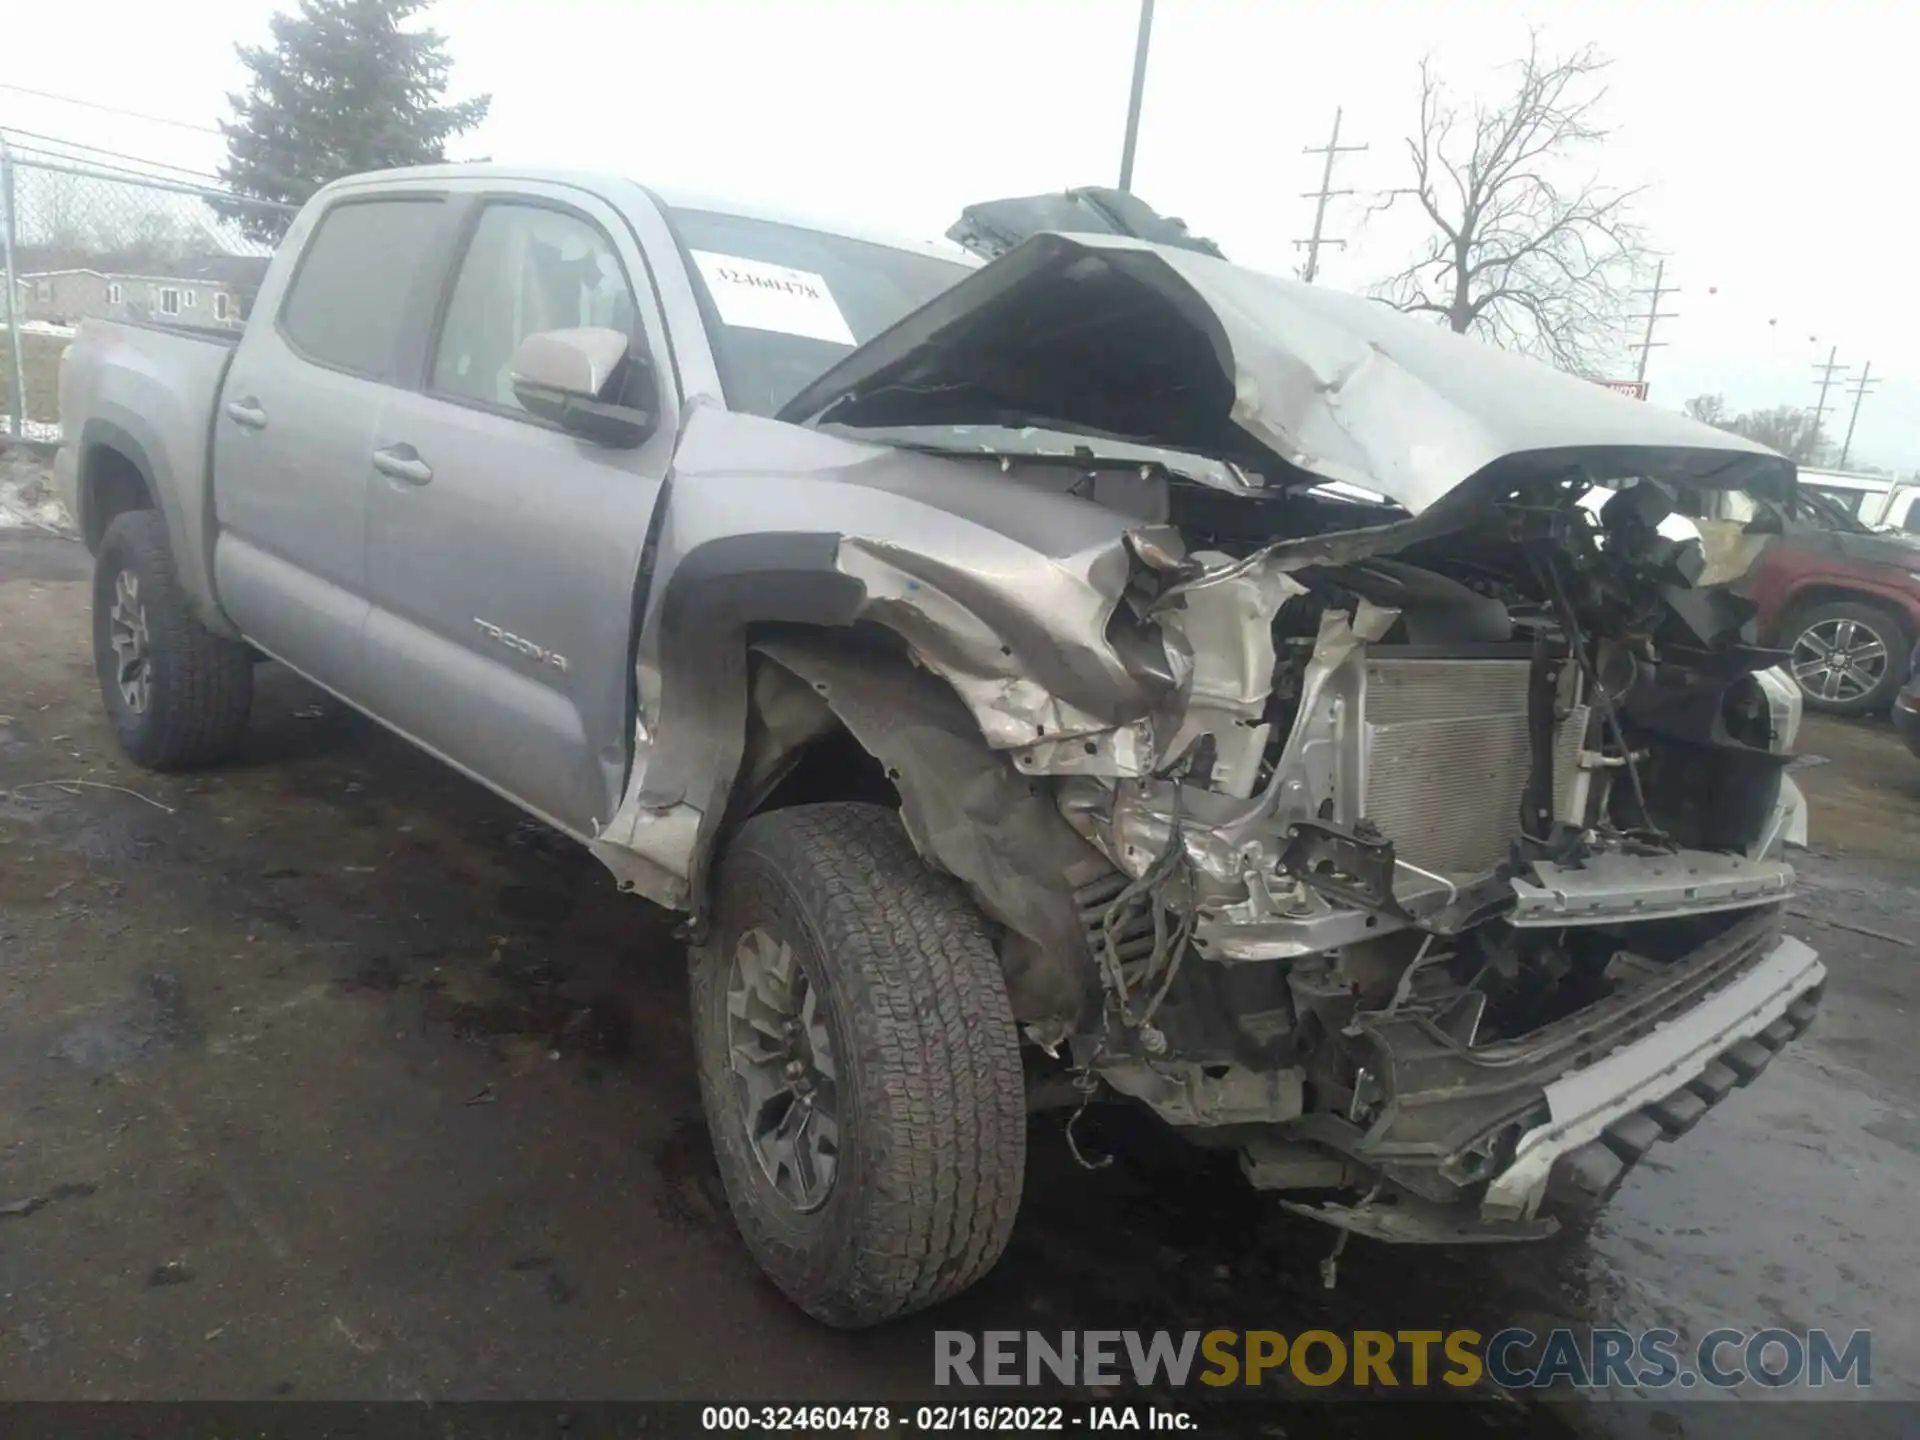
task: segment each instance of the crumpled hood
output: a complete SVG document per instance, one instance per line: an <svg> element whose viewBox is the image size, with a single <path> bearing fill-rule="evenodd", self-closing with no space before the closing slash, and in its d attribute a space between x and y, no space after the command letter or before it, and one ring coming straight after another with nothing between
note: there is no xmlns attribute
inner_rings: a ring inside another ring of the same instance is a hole
<svg viewBox="0 0 1920 1440"><path fill-rule="evenodd" d="M1508 481L1580 468L1593 481L1642 476L1784 499L1793 488L1794 465L1771 450L1358 297L1250 271L1205 254L1114 235L1036 234L849 355L793 399L780 419L861 427L976 425L1052 428L1212 456L1260 473L1271 484L1341 481L1365 487L1418 514L1482 474Z"/></svg>

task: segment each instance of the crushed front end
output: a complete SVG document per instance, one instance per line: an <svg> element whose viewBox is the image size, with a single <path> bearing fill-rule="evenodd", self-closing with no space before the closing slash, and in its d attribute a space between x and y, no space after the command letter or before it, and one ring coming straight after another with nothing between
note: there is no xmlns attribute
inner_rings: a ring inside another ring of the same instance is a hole
<svg viewBox="0 0 1920 1440"><path fill-rule="evenodd" d="M1750 605L1723 586L1702 584L1702 545L1671 537L1672 492L1651 483L1598 491L1571 475L1526 483L1439 529L1406 520L1300 536L1302 497L1280 542L1260 504L1202 507L1224 525L1138 533L1124 622L1158 627L1180 679L1178 704L1154 719L1154 764L1142 774L1062 775L1054 780L1063 813L1115 868L1076 895L1102 983L1101 1013L1070 1040L1073 1062L1205 1144L1236 1148L1254 1185L1292 1193L1290 1207L1379 1239L1450 1241L1528 1238L1553 1229L1542 1201L1583 1209L1602 1203L1654 1141L1678 1136L1812 1020L1825 972L1811 950L1780 932L1794 872L1779 856L1801 801L1784 771L1800 717L1796 691L1747 640Z"/></svg>
<svg viewBox="0 0 1920 1440"><path fill-rule="evenodd" d="M1547 1197L1597 1203L1656 1138L1677 1136L1810 1020L1825 976L1817 957L1779 930L1794 878L1782 848L1804 833L1804 806L1785 771L1800 716L1797 690L1753 642L1752 604L1737 592L1769 529L1708 521L1707 492L1740 488L1764 507L1791 504L1795 470L1776 452L1351 296L1255 273L1186 246L1042 230L839 364L792 401L784 418L910 450L997 460L999 502L970 490L960 510L1035 536L1028 561L1003 552L991 527L938 527L909 544L843 543L841 569L863 583L867 610L963 699L987 745L1091 847L1092 870L1063 866L1092 975L1077 1015L1015 1002L1031 1038L1203 1142L1240 1151L1248 1177L1346 1229L1406 1240L1503 1239L1545 1233ZM908 825L1030 954L1060 949L1014 893L1053 852L994 826L1001 880L907 798ZM1089 540L1062 495L1129 517L1122 539ZM993 211L1008 240L1050 222L1023 201Z"/></svg>

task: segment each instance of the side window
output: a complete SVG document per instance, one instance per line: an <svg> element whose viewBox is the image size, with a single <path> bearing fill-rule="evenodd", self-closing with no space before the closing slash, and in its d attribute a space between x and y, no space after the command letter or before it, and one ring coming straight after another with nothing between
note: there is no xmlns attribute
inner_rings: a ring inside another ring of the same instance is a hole
<svg viewBox="0 0 1920 1440"><path fill-rule="evenodd" d="M328 211L307 243L280 313L280 326L287 339L305 358L371 379L393 380L399 339L410 301L421 284L434 282L425 272L444 210L441 201L430 196L342 202Z"/></svg>
<svg viewBox="0 0 1920 1440"><path fill-rule="evenodd" d="M1920 533L1920 495L1915 495L1907 505L1904 517L1900 523L1900 529L1910 533Z"/></svg>
<svg viewBox="0 0 1920 1440"><path fill-rule="evenodd" d="M591 326L614 329L637 340L637 307L630 281L611 241L596 225L568 213L524 203L494 203L483 209L458 272L433 358L428 388L434 393L495 408L520 410L511 385L512 362L521 340L536 332Z"/></svg>

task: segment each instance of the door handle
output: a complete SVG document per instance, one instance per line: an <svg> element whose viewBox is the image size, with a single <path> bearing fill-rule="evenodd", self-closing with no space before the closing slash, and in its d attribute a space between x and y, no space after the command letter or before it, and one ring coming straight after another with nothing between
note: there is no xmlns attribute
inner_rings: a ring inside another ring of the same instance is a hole
<svg viewBox="0 0 1920 1440"><path fill-rule="evenodd" d="M236 423L246 428L257 430L265 428L268 418L265 411L254 396L247 396L238 400L230 401L225 406L226 414Z"/></svg>
<svg viewBox="0 0 1920 1440"><path fill-rule="evenodd" d="M433 471L410 444L403 443L375 451L372 458L375 468L389 477L414 485L427 485L433 477Z"/></svg>

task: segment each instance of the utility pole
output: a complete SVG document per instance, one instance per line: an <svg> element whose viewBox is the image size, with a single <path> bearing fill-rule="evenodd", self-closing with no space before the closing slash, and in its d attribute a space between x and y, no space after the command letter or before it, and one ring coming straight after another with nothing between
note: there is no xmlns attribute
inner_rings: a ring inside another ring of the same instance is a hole
<svg viewBox="0 0 1920 1440"><path fill-rule="evenodd" d="M1304 192L1301 198L1313 198L1317 200L1311 237L1305 241L1295 240L1296 246L1305 246L1309 252L1302 277L1306 283L1313 283L1318 273L1318 254L1323 243L1344 247L1345 240L1328 240L1323 238L1323 224L1328 200L1334 196L1352 194L1351 190L1334 190L1330 188L1336 154L1363 151L1369 147L1365 144L1342 146L1338 143L1343 109L1337 107L1329 143L1323 147L1303 147L1302 154L1325 154L1321 187L1315 192Z"/></svg>
<svg viewBox="0 0 1920 1440"><path fill-rule="evenodd" d="M0 283L5 285L4 314L7 327L12 377L9 393L8 417L10 434L15 444L24 442L24 397L25 383L15 263L17 192L13 158L4 137L0 135L0 206L4 207L4 219L0 223L0 245L4 251L0 268Z"/></svg>
<svg viewBox="0 0 1920 1440"><path fill-rule="evenodd" d="M1853 401L1849 422L1839 461L1840 468L1844 469L1850 451L1850 447L1862 400L1876 382L1870 380L1871 364L1870 360L1863 363L1862 372L1852 389Z"/></svg>
<svg viewBox="0 0 1920 1440"><path fill-rule="evenodd" d="M1819 385L1819 400L1814 410L1812 428L1808 447L1809 463L1817 459L1821 424L1827 404L1827 395L1835 373L1844 374L1849 367L1836 364L1838 344L1831 346L1828 361L1823 364L1815 364L1812 368L1822 373Z"/></svg>
<svg viewBox="0 0 1920 1440"><path fill-rule="evenodd" d="M1125 193L1131 191L1138 128L1143 97L1154 5L1154 0L1141 0L1134 66L1118 188Z"/></svg>
<svg viewBox="0 0 1920 1440"><path fill-rule="evenodd" d="M1630 292L1636 295L1646 295L1650 297L1648 312L1643 316L1636 315L1628 318L1635 320L1644 319L1646 324L1640 347L1636 379L1644 384L1651 348L1664 348L1665 342L1655 342L1653 337L1656 321L1665 318L1677 318L1677 312L1662 312L1659 308L1663 296L1680 293L1679 287L1663 287L1664 258L1657 263L1655 285L1651 290L1640 289Z"/></svg>

